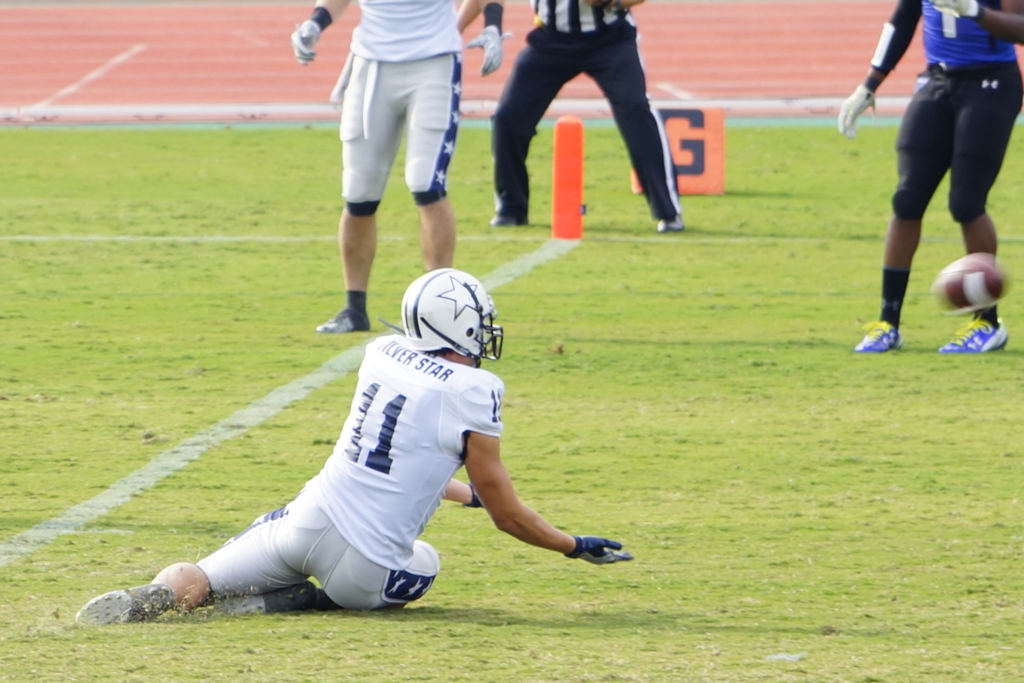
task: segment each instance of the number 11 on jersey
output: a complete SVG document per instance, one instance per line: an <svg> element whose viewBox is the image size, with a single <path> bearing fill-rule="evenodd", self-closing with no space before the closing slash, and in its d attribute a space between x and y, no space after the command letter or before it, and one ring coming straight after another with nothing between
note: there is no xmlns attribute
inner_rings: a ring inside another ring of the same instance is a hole
<svg viewBox="0 0 1024 683"><path fill-rule="evenodd" d="M378 430L376 447L369 451L363 465L384 474L389 474L393 460L390 455L394 433L399 417L408 398L403 395L399 395L385 404L380 414L382 418ZM352 461L358 463L361 452L360 442L363 435L363 429L380 387L378 383L373 383L363 392L358 409L358 415L350 443L345 450L346 456Z"/></svg>

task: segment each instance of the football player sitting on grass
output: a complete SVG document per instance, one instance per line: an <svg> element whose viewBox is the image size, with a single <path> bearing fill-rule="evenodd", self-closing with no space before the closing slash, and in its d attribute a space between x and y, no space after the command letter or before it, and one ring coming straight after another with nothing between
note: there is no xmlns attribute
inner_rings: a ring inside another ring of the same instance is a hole
<svg viewBox="0 0 1024 683"><path fill-rule="evenodd" d="M163 569L149 585L105 593L89 601L76 616L79 622L94 624L145 621L172 609L189 610L215 602L231 613L340 608L362 610L400 607L425 595L441 568L436 550L417 538L443 498L486 509L497 528L526 543L601 565L633 558L618 542L591 536L571 536L556 529L519 500L500 457L502 380L480 367L481 359L498 360L502 346L502 328L494 324L495 306L478 280L463 272L448 268L425 273L408 287L402 303L404 334L383 336L368 344L349 414L331 457L291 503L262 517L199 563L177 563ZM471 485L451 480L464 464Z"/></svg>

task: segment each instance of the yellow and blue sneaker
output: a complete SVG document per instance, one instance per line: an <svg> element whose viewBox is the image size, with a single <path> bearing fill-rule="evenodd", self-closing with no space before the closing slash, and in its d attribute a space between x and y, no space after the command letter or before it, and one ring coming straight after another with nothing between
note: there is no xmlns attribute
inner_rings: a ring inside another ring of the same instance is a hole
<svg viewBox="0 0 1024 683"><path fill-rule="evenodd" d="M995 326L982 318L976 318L961 329L954 340L938 349L938 353L983 353L1004 348L1008 340L1008 331L1000 318Z"/></svg>
<svg viewBox="0 0 1024 683"><path fill-rule="evenodd" d="M885 321L876 321L863 326L864 331L868 333L864 338L855 348L855 352L862 353L882 353L901 348L902 340L897 328Z"/></svg>

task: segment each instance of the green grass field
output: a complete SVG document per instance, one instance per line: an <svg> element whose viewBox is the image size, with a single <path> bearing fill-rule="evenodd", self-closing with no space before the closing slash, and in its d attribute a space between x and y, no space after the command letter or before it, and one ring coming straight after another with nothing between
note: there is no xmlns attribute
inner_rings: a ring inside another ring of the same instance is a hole
<svg viewBox="0 0 1024 683"><path fill-rule="evenodd" d="M399 612L227 617L207 610L139 625L87 628L74 624L75 611L99 592L144 583L167 563L200 558L260 514L287 502L328 457L348 408L354 377L334 381L238 437L227 441L120 507L0 568L0 681L298 681L635 682L1008 683L1024 680L1024 525L1022 521L1024 314L1016 291L999 306L1012 335L1006 351L963 359L935 354L963 321L943 316L927 291L933 274L963 252L941 190L929 213L904 315L904 350L874 358L852 354L862 324L877 316L882 242L895 175L894 128L865 126L853 143L829 128L730 128L726 196L685 198L687 232L657 236L643 201L630 193L625 152L614 128L587 128L586 238L578 248L493 291L506 332L505 356L490 367L506 380L504 456L522 498L563 530L619 538L637 560L600 568L517 543L492 528L484 512L445 504L424 535L442 554L443 573L422 602ZM334 130L314 129L0 130L0 545L102 492L156 457L370 336L317 336L313 328L341 307L343 288L334 235L338 212L339 152ZM450 185L461 233L455 265L481 276L540 247L548 237L550 129L542 130L533 147L533 226L499 231L485 227L493 209L487 131L463 130ZM396 320L403 289L421 269L414 206L396 172L380 213L381 238L371 286L370 315ZM1024 142L1018 134L989 203L1010 272L1024 272Z"/></svg>

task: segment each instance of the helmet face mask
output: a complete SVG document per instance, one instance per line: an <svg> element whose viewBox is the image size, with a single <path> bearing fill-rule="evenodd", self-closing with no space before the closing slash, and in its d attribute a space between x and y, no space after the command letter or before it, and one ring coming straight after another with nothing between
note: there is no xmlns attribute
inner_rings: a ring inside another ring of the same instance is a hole
<svg viewBox="0 0 1024 683"><path fill-rule="evenodd" d="M503 336L502 327L493 323L497 314L493 302L477 279L462 271L446 268L431 271L418 278L407 288L402 304L402 318L405 334L410 346L423 351L449 349L473 359L478 367L481 359L497 360L501 355Z"/></svg>

